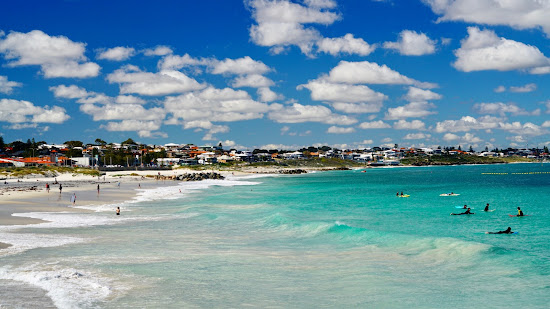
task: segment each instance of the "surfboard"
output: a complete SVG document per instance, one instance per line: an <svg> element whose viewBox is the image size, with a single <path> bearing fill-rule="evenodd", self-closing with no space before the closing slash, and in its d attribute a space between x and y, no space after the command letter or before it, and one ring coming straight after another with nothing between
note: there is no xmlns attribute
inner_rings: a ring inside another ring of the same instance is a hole
<svg viewBox="0 0 550 309"><path fill-rule="evenodd" d="M455 208L462 209L466 209L469 207L465 208L462 206L455 206ZM470 207L470 209L474 209L476 208Z"/></svg>
<svg viewBox="0 0 550 309"><path fill-rule="evenodd" d="M528 215L519 216L517 215L513 215L509 214L510 217L521 217L530 216Z"/></svg>
<svg viewBox="0 0 550 309"><path fill-rule="evenodd" d="M452 193L454 194L449 193L445 193L443 194L438 195L441 196L458 196L461 194L456 194Z"/></svg>
<svg viewBox="0 0 550 309"><path fill-rule="evenodd" d="M398 197L410 197L410 195L406 194L405 195L401 195Z"/></svg>
<svg viewBox="0 0 550 309"><path fill-rule="evenodd" d="M518 232L515 232L511 233L500 233L501 234L509 234L507 235L514 234L520 234ZM498 234L498 233L490 232L485 232L485 234Z"/></svg>
<svg viewBox="0 0 550 309"><path fill-rule="evenodd" d="M491 209L489 210L484 212L492 212L496 210L497 209Z"/></svg>

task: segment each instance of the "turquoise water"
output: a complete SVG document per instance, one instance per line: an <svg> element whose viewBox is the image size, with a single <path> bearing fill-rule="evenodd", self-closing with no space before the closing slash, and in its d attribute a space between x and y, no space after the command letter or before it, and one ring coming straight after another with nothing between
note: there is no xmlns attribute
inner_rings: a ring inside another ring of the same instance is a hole
<svg viewBox="0 0 550 309"><path fill-rule="evenodd" d="M45 289L58 308L218 308L222 307L327 308L472 308L547 308L550 298L550 164L514 164L509 165L394 168L324 172L293 176L274 176L190 183L140 193L142 201L123 205L123 220L113 220L111 207L105 207L106 211L89 214L53 214L47 219L57 222L55 226L4 232L53 242L52 247L38 248L0 257L0 279L23 282ZM462 212L454 207L466 204L474 209L475 215L450 216L450 212ZM518 235L489 235L484 232L503 230L510 226ZM511 218L519 205L528 217ZM487 202L496 211L487 213L482 211ZM410 198L398 198L394 195L402 190ZM438 196L449 192L459 193L459 196Z"/></svg>

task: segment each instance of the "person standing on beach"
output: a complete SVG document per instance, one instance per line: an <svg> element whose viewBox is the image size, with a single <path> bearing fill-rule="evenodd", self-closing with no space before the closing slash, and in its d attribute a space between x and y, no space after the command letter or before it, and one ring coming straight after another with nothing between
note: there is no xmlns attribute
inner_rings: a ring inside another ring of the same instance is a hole
<svg viewBox="0 0 550 309"><path fill-rule="evenodd" d="M71 197L71 201L74 206L76 202L76 193L73 193L73 196Z"/></svg>
<svg viewBox="0 0 550 309"><path fill-rule="evenodd" d="M62 192L62 186L63 185L59 184L59 189L61 195Z"/></svg>
<svg viewBox="0 0 550 309"><path fill-rule="evenodd" d="M97 193L99 196L100 190L100 186L98 183L97 188Z"/></svg>
<svg viewBox="0 0 550 309"><path fill-rule="evenodd" d="M50 188L49 183L46 183L46 188L48 194L50 192Z"/></svg>

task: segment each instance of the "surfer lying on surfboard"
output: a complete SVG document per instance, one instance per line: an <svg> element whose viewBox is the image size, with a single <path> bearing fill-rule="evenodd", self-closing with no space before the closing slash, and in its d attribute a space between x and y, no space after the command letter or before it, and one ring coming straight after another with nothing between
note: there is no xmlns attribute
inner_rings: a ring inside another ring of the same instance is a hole
<svg viewBox="0 0 550 309"><path fill-rule="evenodd" d="M476 214L474 213L473 213L469 210L472 210L468 207L466 211L465 212L456 214L457 213L451 213L451 215L463 215Z"/></svg>
<svg viewBox="0 0 550 309"><path fill-rule="evenodd" d="M493 232L486 232L486 234L512 234L515 232L512 232L511 227L508 227L507 229L503 231Z"/></svg>

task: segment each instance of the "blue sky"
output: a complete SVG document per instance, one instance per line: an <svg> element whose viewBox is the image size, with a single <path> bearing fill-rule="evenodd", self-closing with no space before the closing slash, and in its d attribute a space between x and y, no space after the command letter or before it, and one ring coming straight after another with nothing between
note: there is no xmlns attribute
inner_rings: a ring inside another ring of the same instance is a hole
<svg viewBox="0 0 550 309"><path fill-rule="evenodd" d="M542 147L550 142L550 1L533 0L513 1L483 0L346 0L289 0L115 1L11 1L3 3L0 13L0 132L6 141L31 138L59 144L68 140L120 142L129 138L146 144L191 143L202 145L219 144L240 148L281 148L292 149L313 145L327 145L339 148L356 148L398 144L405 147L472 146L476 149L514 147Z"/></svg>

